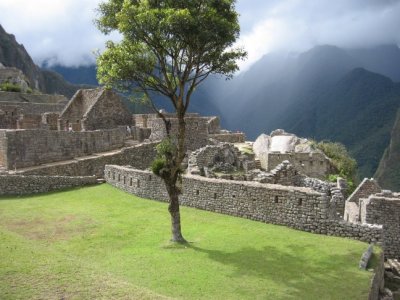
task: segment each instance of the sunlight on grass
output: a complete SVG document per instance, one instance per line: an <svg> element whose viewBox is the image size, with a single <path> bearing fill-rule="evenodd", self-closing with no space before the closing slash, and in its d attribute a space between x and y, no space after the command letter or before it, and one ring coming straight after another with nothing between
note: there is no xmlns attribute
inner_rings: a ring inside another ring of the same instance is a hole
<svg viewBox="0 0 400 300"><path fill-rule="evenodd" d="M371 273L358 270L358 260L368 245L355 241L306 233L285 228L183 207L182 212L183 233L190 242L186 245L176 245L169 242L170 222L166 204L137 198L104 184L98 186L36 196L16 198L0 198L0 291L3 299L49 299L154 299L163 298L200 299L363 299L367 297Z"/></svg>

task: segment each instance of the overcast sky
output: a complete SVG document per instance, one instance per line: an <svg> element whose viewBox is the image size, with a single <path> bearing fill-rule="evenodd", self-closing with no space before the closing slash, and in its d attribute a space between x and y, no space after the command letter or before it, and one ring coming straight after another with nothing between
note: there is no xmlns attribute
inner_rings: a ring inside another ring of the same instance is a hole
<svg viewBox="0 0 400 300"><path fill-rule="evenodd" d="M245 47L248 52L248 59L240 65L245 69L268 52L278 50L301 51L306 50L315 45L330 44L342 47L367 47L382 44L400 44L400 0L237 0L237 9L241 15L240 20L242 30L239 44ZM17 41L23 44L38 65L47 60L48 61L69 66L76 66L93 62L94 58L92 52L96 49L101 49L108 37L102 36L93 25L95 14L94 10L101 0L0 0L0 23L6 31L16 35Z"/></svg>

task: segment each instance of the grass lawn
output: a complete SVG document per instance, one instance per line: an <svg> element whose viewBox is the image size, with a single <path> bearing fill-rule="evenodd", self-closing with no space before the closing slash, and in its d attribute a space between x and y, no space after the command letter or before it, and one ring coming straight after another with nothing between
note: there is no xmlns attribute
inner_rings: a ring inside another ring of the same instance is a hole
<svg viewBox="0 0 400 300"><path fill-rule="evenodd" d="M167 204L138 198L105 184L91 187L28 197L0 197L0 299L157 299L162 298L202 299L367 299L371 273L358 270L358 262L367 245L357 241L311 234L286 228L183 207L182 212L183 234L191 242L186 246L169 243L170 232Z"/></svg>

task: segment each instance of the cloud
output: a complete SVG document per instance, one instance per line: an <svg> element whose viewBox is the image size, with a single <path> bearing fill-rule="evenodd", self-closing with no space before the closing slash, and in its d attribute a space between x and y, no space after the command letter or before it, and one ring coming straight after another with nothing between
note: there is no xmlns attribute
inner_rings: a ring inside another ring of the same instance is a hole
<svg viewBox="0 0 400 300"><path fill-rule="evenodd" d="M285 50L290 51L304 51L316 45L329 44L347 48L368 47L383 44L400 44L400 1L388 0L337 0L333 1L325 0L283 0L279 1L268 1L257 9L263 13L261 17L256 20L250 25L251 20L244 18L243 22L246 28L251 28L251 30L243 32L238 44L244 47L248 52L248 59L240 64L242 70L246 69L253 63L267 53L273 51Z"/></svg>
<svg viewBox="0 0 400 300"><path fill-rule="evenodd" d="M0 0L0 19L2 24L6 31L15 35L18 41L23 43L30 54L37 64L41 64L45 61L71 66L76 66L94 62L93 50L103 47L105 42L109 38L102 35L93 25L93 20L95 17L95 9L100 1L98 0L70 0L66 1L40 0L31 1L27 0Z"/></svg>
<svg viewBox="0 0 400 300"><path fill-rule="evenodd" d="M244 46L248 53L248 59L240 64L244 70L268 52L280 50L297 51L302 51L319 44L330 44L342 47L365 47L381 44L400 43L400 0L242 0L238 0L236 7L240 14L240 20L242 32L238 45ZM6 31L15 35L18 41L24 45L38 65L45 61L70 66L77 66L94 62L93 50L103 48L106 40L111 39L118 39L118 35L110 36L104 36L93 26L93 20L96 16L95 9L102 0L64 0L60 1L50 0L0 0L0 21Z"/></svg>

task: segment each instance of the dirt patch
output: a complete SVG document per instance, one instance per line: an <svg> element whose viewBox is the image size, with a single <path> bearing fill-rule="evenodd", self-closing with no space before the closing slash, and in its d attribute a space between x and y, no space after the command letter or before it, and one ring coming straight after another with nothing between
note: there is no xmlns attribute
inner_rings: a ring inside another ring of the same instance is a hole
<svg viewBox="0 0 400 300"><path fill-rule="evenodd" d="M4 226L8 230L16 233L30 240L46 240L50 241L67 240L78 235L84 234L93 228L94 222L90 218L84 217L78 217L74 215L66 215L59 218L51 220L46 220L41 218L37 218L30 220L4 220L0 222L0 225Z"/></svg>

